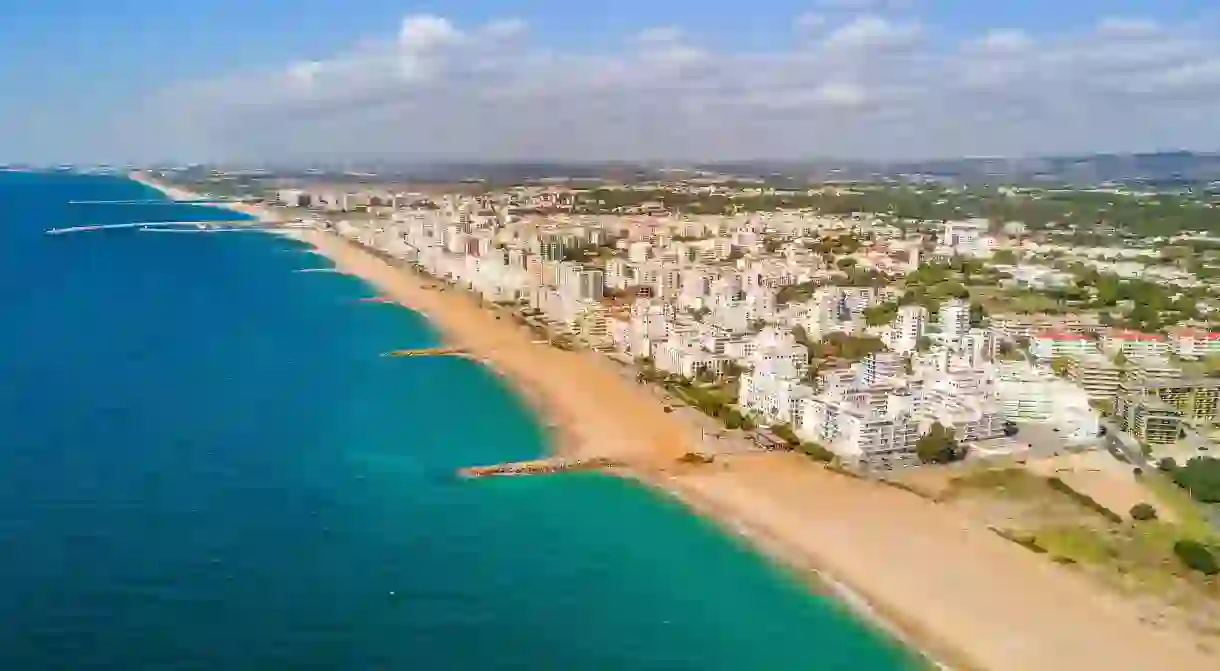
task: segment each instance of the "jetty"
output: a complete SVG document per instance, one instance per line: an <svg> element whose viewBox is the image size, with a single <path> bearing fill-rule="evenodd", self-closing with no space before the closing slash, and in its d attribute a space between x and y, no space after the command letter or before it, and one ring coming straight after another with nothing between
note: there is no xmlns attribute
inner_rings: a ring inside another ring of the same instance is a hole
<svg viewBox="0 0 1220 671"><path fill-rule="evenodd" d="M458 470L458 476L468 479L497 476L543 475L571 472L604 470L622 466L622 463L612 459L601 457L574 459L558 457L544 459L504 463L495 465L467 467Z"/></svg>
<svg viewBox="0 0 1220 671"><path fill-rule="evenodd" d="M67 203L71 205L174 205L178 204L189 205L204 205L237 204L252 202L257 202L257 199L218 199L140 199L118 200L72 200Z"/></svg>
<svg viewBox="0 0 1220 671"><path fill-rule="evenodd" d="M73 233L125 229L166 229L178 227L184 228L189 227L208 232L218 232L222 230L233 230L233 225L241 225L241 230L273 230L279 227L273 224L261 224L251 219L232 220L184 221L154 221L96 225L88 225L68 227L52 228L45 231L45 235L61 235ZM228 228L217 228L221 226Z"/></svg>
<svg viewBox="0 0 1220 671"><path fill-rule="evenodd" d="M418 348L393 350L382 354L383 357L425 357L434 356L465 356L469 354L467 349L455 347L433 347L431 348Z"/></svg>

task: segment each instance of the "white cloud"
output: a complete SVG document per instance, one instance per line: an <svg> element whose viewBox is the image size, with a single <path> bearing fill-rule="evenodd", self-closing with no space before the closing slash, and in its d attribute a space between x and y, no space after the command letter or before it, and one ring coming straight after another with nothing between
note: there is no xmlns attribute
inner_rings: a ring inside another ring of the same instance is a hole
<svg viewBox="0 0 1220 671"><path fill-rule="evenodd" d="M675 26L659 26L645 29L635 36L636 41L645 44L657 44L677 42L683 40L683 33L681 29Z"/></svg>
<svg viewBox="0 0 1220 671"><path fill-rule="evenodd" d="M832 48L855 49L871 49L910 46L920 36L920 27L913 23L896 23L877 15L863 15L830 33L826 40L826 45Z"/></svg>
<svg viewBox="0 0 1220 671"><path fill-rule="evenodd" d="M632 159L844 156L893 157L1141 149L1157 146L1220 147L1220 126L1208 121L1220 115L1220 40L1200 28L1103 18L1084 30L1034 34L1000 28L954 39L917 21L864 13L821 22L797 18L795 24L819 28L768 51L746 51L699 40L677 26L655 27L621 38L618 50L551 49L516 18L467 27L433 15L405 17L397 34L367 40L327 58L275 65L263 71L179 84L161 92L154 107L181 146L210 148L218 155L199 158L377 154L421 158L487 158Z"/></svg>
<svg viewBox="0 0 1220 671"><path fill-rule="evenodd" d="M527 31L528 27L527 23L523 20L518 18L510 18L493 21L483 26L480 31L483 36L489 37L495 39L510 39L518 37L522 35Z"/></svg>
<svg viewBox="0 0 1220 671"><path fill-rule="evenodd" d="M402 21L398 36L398 43L405 50L413 52L423 52L460 41L463 36L448 19L431 15L416 15L405 17Z"/></svg>
<svg viewBox="0 0 1220 671"><path fill-rule="evenodd" d="M1033 41L1028 34L1023 31L1017 30L998 29L987 32L983 37L968 44L968 48L986 53L999 54L1007 53L1012 54L1023 52L1032 47Z"/></svg>

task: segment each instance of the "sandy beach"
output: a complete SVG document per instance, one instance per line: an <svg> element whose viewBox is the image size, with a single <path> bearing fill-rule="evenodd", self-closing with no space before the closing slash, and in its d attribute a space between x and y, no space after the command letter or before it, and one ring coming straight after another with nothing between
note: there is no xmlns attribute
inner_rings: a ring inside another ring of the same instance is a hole
<svg viewBox="0 0 1220 671"><path fill-rule="evenodd" d="M1137 611L1082 576L1003 539L965 515L906 492L834 473L797 454L764 454L719 458L711 465L683 466L675 462L684 453L697 450L690 425L664 409L648 391L623 376L616 363L590 351L565 352L534 341L529 331L506 316L499 318L463 291L439 289L441 283L390 265L378 256L335 235L310 229L282 232L313 246L341 271L364 279L380 293L425 316L440 330L447 344L465 348L489 365L535 405L548 424L559 427L554 448L566 456L611 458L627 463L631 475L678 498L824 589L818 575L845 585L865 600L869 609L896 628L917 647L954 668L1004 671L1197 669L1220 668L1220 655L1197 648L1189 634L1143 623ZM141 180L180 199L190 193ZM244 206L241 210L259 217L267 213Z"/></svg>

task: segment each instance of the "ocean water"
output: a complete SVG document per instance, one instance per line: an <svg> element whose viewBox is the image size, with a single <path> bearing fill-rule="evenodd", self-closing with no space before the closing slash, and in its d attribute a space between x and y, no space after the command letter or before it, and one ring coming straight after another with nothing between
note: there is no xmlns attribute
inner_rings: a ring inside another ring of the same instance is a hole
<svg viewBox="0 0 1220 671"><path fill-rule="evenodd" d="M544 451L544 435L525 408L488 370L463 359L381 359L382 351L437 342L428 322L404 309L355 301L371 292L357 280L332 274L291 272L328 264L287 241L254 232L211 235L114 231L46 237L43 228L134 220L231 219L230 213L189 205L69 205L68 200L145 198L155 194L125 179L0 173L0 655L3 671L190 669L512 669L557 670L904 669L916 666L911 654L861 622L832 598L812 595L781 571L676 504L627 482L594 474L459 482L451 474L459 466L533 457Z"/></svg>

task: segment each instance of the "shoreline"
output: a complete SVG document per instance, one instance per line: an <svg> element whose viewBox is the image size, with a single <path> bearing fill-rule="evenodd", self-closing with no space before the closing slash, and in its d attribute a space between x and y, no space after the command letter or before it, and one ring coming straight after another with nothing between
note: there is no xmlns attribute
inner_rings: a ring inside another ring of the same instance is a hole
<svg viewBox="0 0 1220 671"><path fill-rule="evenodd" d="M311 246L314 252L329 258L340 272L359 277L395 302L428 318L444 341L468 349L523 399L544 423L553 453L568 457L613 457L629 465L613 472L678 501L791 573L816 592L833 596L848 610L935 666L965 670L1205 668L1210 662L1168 634L1143 627L1130 611L1083 579L981 529L962 517L907 493L834 474L796 455L773 454L720 460L705 467L680 467L675 463L693 444L686 421L666 413L649 393L626 382L608 359L587 351L566 352L532 342L523 325L499 319L460 289L427 289L428 279L342 237L309 228L273 232ZM191 197L187 191L135 176L136 181L180 199ZM257 218L274 217L263 208L235 205L230 208Z"/></svg>

